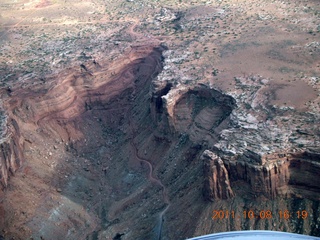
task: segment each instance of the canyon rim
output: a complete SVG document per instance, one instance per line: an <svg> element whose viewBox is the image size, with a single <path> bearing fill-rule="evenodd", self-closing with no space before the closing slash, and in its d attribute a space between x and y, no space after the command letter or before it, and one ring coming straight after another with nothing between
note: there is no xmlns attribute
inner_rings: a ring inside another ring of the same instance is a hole
<svg viewBox="0 0 320 240"><path fill-rule="evenodd" d="M195 1L188 3L181 1L61 1L22 1L0 3L2 24L0 29L1 67L0 217L0 235L5 239L181 239L217 232L241 230L275 230L320 236L320 180L319 75L320 69L319 16L320 10L316 1ZM233 212L236 216L213 218L216 211ZM252 218L243 215L244 211L251 211L260 216ZM262 218L259 213L271 212L272 217ZM291 214L285 219L282 214L285 210ZM303 211L307 213L306 217L296 216Z"/></svg>

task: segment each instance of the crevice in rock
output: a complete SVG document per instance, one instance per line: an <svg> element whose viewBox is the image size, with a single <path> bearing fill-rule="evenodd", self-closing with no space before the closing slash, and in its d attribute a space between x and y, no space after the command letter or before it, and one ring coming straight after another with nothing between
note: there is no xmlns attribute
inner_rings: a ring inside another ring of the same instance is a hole
<svg viewBox="0 0 320 240"><path fill-rule="evenodd" d="M160 114L163 113L163 103L162 96L166 95L171 89L173 85L171 84L173 83L167 83L164 88L153 94L153 96L151 100L151 103L155 102L155 105L156 113Z"/></svg>

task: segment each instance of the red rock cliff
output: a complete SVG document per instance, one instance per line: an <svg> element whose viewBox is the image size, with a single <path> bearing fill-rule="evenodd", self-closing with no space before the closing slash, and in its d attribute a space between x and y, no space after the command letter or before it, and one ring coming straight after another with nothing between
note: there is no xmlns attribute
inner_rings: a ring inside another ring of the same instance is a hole
<svg viewBox="0 0 320 240"><path fill-rule="evenodd" d="M201 157L204 165L203 172L204 170L204 181L203 194L205 199L212 201L215 199L226 199L230 198L234 196L234 194L231 188L229 178L228 172L224 165L224 164L220 157L219 157L209 150L205 150Z"/></svg>
<svg viewBox="0 0 320 240"><path fill-rule="evenodd" d="M14 173L21 165L22 160L23 162L23 158L22 149L23 141L20 134L19 128L15 120L12 119L7 122L5 137L2 138L0 142L0 183L2 188L7 186L10 174L14 174Z"/></svg>

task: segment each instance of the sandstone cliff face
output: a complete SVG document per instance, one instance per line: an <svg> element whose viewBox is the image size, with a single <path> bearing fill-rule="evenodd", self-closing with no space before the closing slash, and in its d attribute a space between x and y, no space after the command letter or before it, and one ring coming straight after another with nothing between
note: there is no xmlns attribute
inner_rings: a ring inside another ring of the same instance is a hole
<svg viewBox="0 0 320 240"><path fill-rule="evenodd" d="M318 130L319 114L315 112L301 112L289 106L278 107L270 104L272 96L270 89L269 80L259 76L241 77L235 77L235 88L228 92L212 88L209 84L201 84L189 85L184 83L184 78L172 63L174 58L172 50L164 53L170 55L165 61L165 68L154 82L151 88L151 96L155 96L161 104L161 110L153 118L157 128L165 130L162 139L170 143L175 144L174 138L184 139L183 144L178 147L199 145L195 162L201 166L200 171L194 165L189 168L189 177L202 171L201 195L207 202L207 210L218 210L223 205L225 209L234 210L271 210L275 213L281 209L285 208L292 212L296 211L298 205L318 216L316 211L320 197L320 190L318 186L319 156L318 144L320 135ZM292 218L290 224L277 224L283 220L277 216L271 221L267 221L254 224L248 219L243 219L236 222L229 220L221 228L209 223L202 225L199 220L199 234L205 227L209 232L242 229L283 229L302 233L300 226L302 222L295 222ZM304 222L303 226L309 233L316 234L316 221L310 219L310 223ZM174 157L185 159L182 153L175 151ZM195 187L199 187L193 179L187 182L193 182ZM183 169L185 163L177 160ZM204 217L211 218L209 214L202 213ZM156 108L152 101L151 108Z"/></svg>
<svg viewBox="0 0 320 240"><path fill-rule="evenodd" d="M270 105L272 95L269 91L269 80L258 76L252 76L247 78L241 77L234 78L236 88L229 92L218 91L205 84L196 85L192 87L184 84L179 72L172 63L175 58L171 50L163 54L169 55L165 62L164 70L158 77L150 91L158 93L157 98L161 100L162 112L157 125L172 133L186 134L193 143L200 143L204 148L214 152L222 159L225 169L230 177L231 187L233 182L242 181L249 184L251 193L257 196L261 195L273 199L279 196L300 196L297 189L303 189L308 192L307 196L319 200L319 190L308 178L317 178L312 169L318 169L319 156L313 153L308 155L309 149L316 149L320 139L320 134L315 123L319 122L319 114L312 112L305 113L297 111L291 107L278 107ZM215 164L204 163L204 168L209 168L204 174L205 189L212 189L208 183L213 181L211 174L217 170ZM179 79L178 84L168 79ZM298 174L301 170L305 172L305 176ZM291 118L294 114L295 119ZM216 196L214 192L210 193Z"/></svg>
<svg viewBox="0 0 320 240"><path fill-rule="evenodd" d="M203 163L204 171L204 198L211 201L214 199L226 199L234 196L232 189L232 183L241 180L247 183L250 187L250 192L256 196L263 195L270 199L274 199L279 196L290 197L300 197L304 196L314 200L320 200L319 194L320 190L317 180L320 169L320 159L316 150L308 150L298 153L279 153L260 156L250 151L248 151L241 155L232 158L224 156L223 160L211 151L205 150L200 159Z"/></svg>
<svg viewBox="0 0 320 240"><path fill-rule="evenodd" d="M25 205L10 191L3 201L6 205L5 221L0 223L0 227L7 230L6 236L17 236L24 239L30 237L39 238L43 236L79 239L89 238L108 239L124 233L123 239L156 239L160 232L162 239L181 239L208 232L250 229L267 229L300 232L316 235L320 233L316 226L319 215L319 187L317 183L319 168L319 150L310 148L317 144L318 136L309 135L318 116L314 114L296 114L298 122L309 119L303 129L295 129L296 125L290 119L295 110L288 109L267 108L268 97L262 92L265 82L260 79L236 79L238 85L235 92L227 93L213 88L208 84L186 85L165 79L167 68L162 71L162 47L145 47L132 52L122 68L116 67L121 60L105 69L87 63L85 72L77 72L48 83L47 89L37 88L32 93L27 89L15 89L4 104L9 113L7 125L12 138L2 145L2 181L5 186L8 174L19 166L23 158L19 149L23 149L29 166L19 173L20 180L12 183L22 191L21 195L31 203L25 212ZM280 208L294 211L305 208L315 216L303 222L292 219L278 226L279 215L265 221L253 221L249 219L228 219L218 224L211 219L212 211L221 209L238 210L272 210L276 213ZM297 146L303 142L309 148ZM18 225L18 234L13 224ZM159 212L161 224L159 229Z"/></svg>
<svg viewBox="0 0 320 240"><path fill-rule="evenodd" d="M225 128L230 120L230 115L235 106L235 102L233 98L205 85L201 85L190 88L182 86L176 87L175 88L172 83L157 87L151 94L151 110L153 114L153 119L158 129L158 134L164 136L170 136L182 134L186 134L193 142L211 146L217 142L217 132Z"/></svg>
<svg viewBox="0 0 320 240"><path fill-rule="evenodd" d="M110 81L104 81L103 77L95 78L90 71L95 71L96 76L105 71L92 62L78 72L64 76L56 82L49 83L49 86L36 86L34 91L30 91L21 89L15 89L8 97L6 92L1 93L6 99L3 105L3 114L1 114L0 151L0 183L6 187L9 176L15 172L20 167L23 160L23 150L24 136L20 133L19 124L33 126L29 129L43 128L41 127L49 128L58 133L63 140L69 141L72 137L63 130L59 132L62 128L72 128L72 126L64 126L65 122L76 118L87 111L94 109L108 109L112 98L120 94L128 94L128 89L132 88L134 83L134 79L139 69L139 65L145 58L140 59L141 56L149 59L149 64L156 68L160 66L159 64L161 48L145 47L134 49L125 61L121 60L121 63L125 65L125 69L118 69L119 62L114 62L113 71L118 71L117 75L114 73ZM120 79L124 79L124 83L116 84ZM74 139L79 138L79 134L73 134ZM147 70L140 75L149 74Z"/></svg>
<svg viewBox="0 0 320 240"><path fill-rule="evenodd" d="M150 113L149 108L150 99L147 94L152 76L158 74L162 69L161 58L162 47L150 45L131 49L125 59L118 60L104 68L91 62L86 63L86 67L56 76L45 84L37 85L30 88L15 87L10 94L3 93L4 107L7 117L3 129L7 128L0 149L0 179L3 186L7 186L8 176L16 172L16 177L10 180L11 187L0 194L0 237L25 239L34 238L84 239L99 232L101 238L112 239L127 226L136 230L136 222L128 223L125 219L141 217L142 213L135 208L146 199L145 194L151 194L153 199L162 198L158 187L150 186L143 165L138 162L128 139L133 138L134 131L143 132L140 118ZM144 211L148 213L140 229L128 233L130 239L154 238L154 234L150 229L150 222L157 222L158 213L148 201ZM127 121L132 118L132 124ZM15 171L22 165L20 171ZM143 107L139 104L143 100ZM144 155L138 152L139 157Z"/></svg>
<svg viewBox="0 0 320 240"><path fill-rule="evenodd" d="M0 141L0 183L2 189L7 186L10 175L13 175L23 162L23 140L20 133L19 127L14 119L9 119L11 120L5 121L6 125L7 126L3 127L6 131L3 135L4 135Z"/></svg>
<svg viewBox="0 0 320 240"><path fill-rule="evenodd" d="M279 195L279 188L286 187L289 181L289 165L288 158L286 154L275 154L272 156L267 160L249 151L233 160L225 159L225 162L228 170L233 181L242 180L248 183L251 187L251 192L256 195L263 194L267 197L273 198Z"/></svg>
<svg viewBox="0 0 320 240"><path fill-rule="evenodd" d="M228 199L234 196L234 194L231 188L229 178L228 172L224 165L223 161L216 155L207 150L202 153L201 159L204 164L203 170L204 174L204 183L203 190L204 198L208 200L213 201L216 199Z"/></svg>

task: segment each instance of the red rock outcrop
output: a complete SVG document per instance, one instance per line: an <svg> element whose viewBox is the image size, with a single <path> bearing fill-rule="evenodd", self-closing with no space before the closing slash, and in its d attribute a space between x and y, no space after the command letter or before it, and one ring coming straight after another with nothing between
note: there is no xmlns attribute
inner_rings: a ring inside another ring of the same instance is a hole
<svg viewBox="0 0 320 240"><path fill-rule="evenodd" d="M301 193L311 199L318 200L320 199L319 193L320 191L319 185L317 181L314 180L318 178L317 174L320 170L319 157L316 151L307 150L307 151L295 153L278 153L261 156L255 153L248 151L241 155L232 158L224 156L223 158L223 162L227 172L230 176L231 188L232 186L232 182L242 180L250 185L251 193L257 196L262 195L269 198L274 199L279 196L294 197L302 197ZM207 174L203 174L206 180L208 178Z"/></svg>
<svg viewBox="0 0 320 240"><path fill-rule="evenodd" d="M151 110L153 118L157 125L158 130L158 135L163 137L178 134L187 134L193 142L200 143L204 145L213 145L217 140L216 130L219 131L227 126L230 114L235 107L235 102L233 98L207 86L202 84L191 87L182 86L177 87L169 83L168 84L156 87L156 89L152 89Z"/></svg>
<svg viewBox="0 0 320 240"><path fill-rule="evenodd" d="M99 221L104 222L108 221L118 223L118 216L142 199L144 193L128 186L134 180L147 191L149 182L137 175L126 172L128 159L116 158L119 148L110 155L111 151L119 141L129 157L133 148L128 146L128 137L132 138L132 131L128 129L138 127L140 114L148 113L148 105L142 110L139 104L140 99L146 99L152 77L162 70L161 57L163 47L151 46L132 47L127 56L108 65L100 65L90 62L85 63L85 67L81 66L77 69L68 69L44 83L29 87L16 87L9 93L3 92L3 108L7 117L4 126L7 130L4 135L0 151L0 179L3 186L7 186L9 175L14 173L20 166L24 166L11 181L11 186L22 184L16 191L8 187L1 195L0 211L4 211L0 219L0 238L4 235L9 238L13 237L21 239L32 237L39 239L43 236L47 238L64 238L83 239L99 228ZM101 208L96 199L108 202L111 208L107 217L105 207ZM107 184L105 179L112 175L115 170L135 177L122 179L122 173L110 178ZM123 185L127 193L134 192L128 197L133 199L121 202ZM113 238L121 227L117 226L104 238ZM134 169L141 169L140 163L131 156ZM158 211L153 211L149 217L158 219ZM134 119L132 127L126 122L128 116ZM158 196L158 187L152 189L154 196ZM141 234L137 230L133 235L134 240ZM61 225L69 227L60 227L55 223L59 217ZM94 216L96 211L101 212L102 218ZM112 186L111 182L121 182L120 186ZM110 158L115 158L115 162L110 163ZM112 211L116 212L120 209L118 214L112 215ZM120 223L128 226L124 220ZM33 225L26 225L28 220ZM134 213L140 216L139 210ZM82 206L90 208L86 211ZM149 206L148 211L154 208ZM69 231L76 228L74 232Z"/></svg>
<svg viewBox="0 0 320 240"><path fill-rule="evenodd" d="M229 178L228 172L224 165L223 161L216 155L212 151L207 150L202 153L201 159L204 164L203 169L204 175L204 179L203 194L205 199L212 201L216 199L226 199L233 198L234 194L231 188Z"/></svg>
<svg viewBox="0 0 320 240"><path fill-rule="evenodd" d="M163 49L150 46L135 49L123 60L116 61L108 67L88 63L78 71L61 76L43 86L33 86L32 90L19 88L13 90L3 103L8 115L8 141L2 145L2 182L6 184L8 172L14 172L24 158L19 150L25 148L32 166L23 170L24 181L17 183L26 199L36 199L27 214L19 199L10 199L14 192L4 200L7 216L0 226L9 231L5 236L17 236L23 239L30 237L39 238L45 234L50 237L58 233L61 239L68 237L75 239L94 238L111 238L123 233L127 239L155 239L160 235L168 239L178 239L193 236L195 232L218 231L250 229L272 229L276 220L269 220L265 225L245 219L234 221L230 219L223 224L212 222L209 215L215 209L224 208L245 210L266 202L260 199L274 199L284 207L296 211L296 204L287 200L282 204L279 198L292 198L294 202L299 196L319 200L319 188L316 181L319 170L319 151L281 151L275 147L279 138L284 146L291 145L286 140L290 132L283 133L283 138L278 137L282 129L273 128L278 121L264 123L258 116L264 109L255 110L250 106L251 100L245 98L245 94L235 94L235 98L203 84L188 87L166 82L153 89L151 81L162 70L161 53ZM309 201L304 205L317 217L318 204ZM311 219L308 223L313 223L307 233L316 232L315 220ZM276 204L269 203L264 209L277 208ZM295 231L290 224L285 223L285 230ZM17 233L13 223L26 231ZM23 189L32 186L30 195ZM161 184L154 185L155 179L159 179ZM11 206L15 212L7 213ZM300 221L293 226L302 226ZM162 201L165 194L167 201Z"/></svg>
<svg viewBox="0 0 320 240"><path fill-rule="evenodd" d="M148 63L156 68L160 65L156 63L160 58L160 50L151 46L133 48L125 60L115 61L113 65L108 67L107 71L112 73L108 81L100 76L106 69L101 69L97 67L95 63L91 63L86 66L82 66L80 72L75 72L72 74L61 76L61 79L50 83L49 86L36 86L34 91L23 89L14 89L4 101L4 106L6 118L2 125L3 134L0 144L0 182L3 187L7 186L7 182L10 175L14 173L21 165L23 161L23 144L25 140L21 134L19 128L19 124L28 125L35 127L44 126L54 128L54 131L59 131L63 126L57 126L57 122L69 121L79 116L88 110L93 109L106 109L111 99L126 89L132 88L141 61L149 61ZM66 141L71 140L67 133L61 135L66 137ZM4 91L1 95L8 95ZM149 74L146 72L141 75Z"/></svg>
<svg viewBox="0 0 320 240"><path fill-rule="evenodd" d="M14 174L16 170L20 167L23 162L23 139L20 133L19 127L17 123L14 119L9 119L6 123L6 130L5 135L0 141L0 184L2 188L7 186L9 177Z"/></svg>
<svg viewBox="0 0 320 240"><path fill-rule="evenodd" d="M267 156L262 157L255 153L250 151L246 151L243 155L238 156L237 158L230 161L226 160L225 163L230 173L232 181L243 180L251 185L251 190L253 194L264 194L268 197L275 198L278 194L278 189L287 185L289 180L288 159L286 154L274 154L271 156Z"/></svg>
<svg viewBox="0 0 320 240"><path fill-rule="evenodd" d="M237 93L233 93L233 97L202 84L191 87L183 85L178 87L165 80L157 82L152 88L153 94L151 109L158 125L158 135L169 136L174 133L185 134L193 144L200 144L218 155L222 158L215 163L204 162L205 199L211 200L215 198L227 198L233 194L221 194L218 189L222 187L221 183L213 176L217 176L221 173L223 178L229 174L230 180L224 188L226 192L231 192L232 182L243 181L250 186L250 194L257 196L263 195L268 198L273 199L279 196L301 196L296 189L303 189L308 198L319 199L319 188L309 179L318 178L312 169L318 169L317 150L311 152L304 149L295 150L296 143L288 143L288 137L291 133L287 126L282 126L277 118L286 117L288 109L283 110L275 110L279 116L265 122L262 118L266 111L271 117L273 113L266 106L268 98L254 93L264 86L264 80L250 79L236 79L239 88ZM317 135L312 139L310 134L301 134L301 130L298 130L299 137L312 146L316 144ZM310 122L316 121L317 115L300 114L301 121ZM216 164L222 160L224 162L218 169ZM306 175L298 174L302 168ZM200 162L208 154L203 153Z"/></svg>

